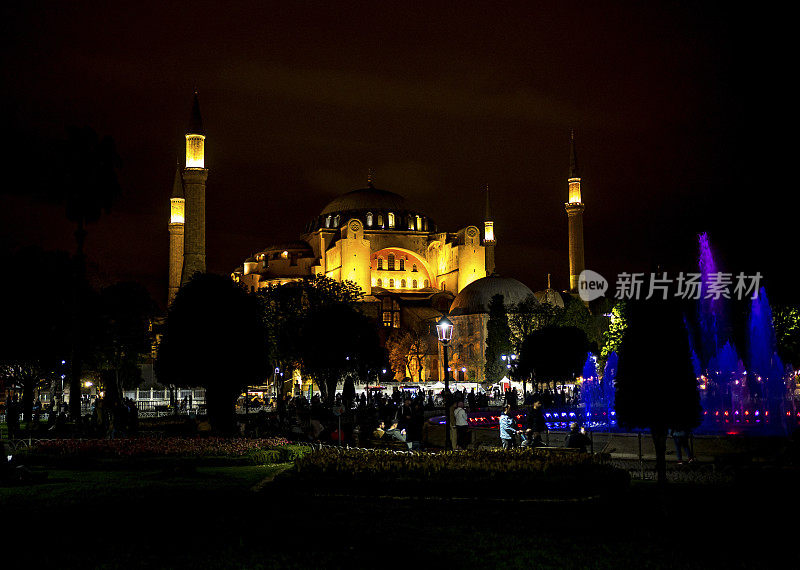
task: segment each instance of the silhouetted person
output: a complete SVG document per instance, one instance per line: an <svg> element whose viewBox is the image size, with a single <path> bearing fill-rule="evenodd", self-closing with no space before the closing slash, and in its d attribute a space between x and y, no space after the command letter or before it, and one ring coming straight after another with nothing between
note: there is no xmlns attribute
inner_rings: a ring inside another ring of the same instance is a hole
<svg viewBox="0 0 800 570"><path fill-rule="evenodd" d="M572 422L570 425L570 431L566 438L565 445L566 448L577 448L582 453L586 453L587 447L591 445L591 440L584 434L582 429L579 426L577 422Z"/></svg>
<svg viewBox="0 0 800 570"><path fill-rule="evenodd" d="M536 400L527 415L526 430L526 435L529 447L536 447L543 446L542 434L547 431L547 427L543 411L543 406L541 400Z"/></svg>
<svg viewBox="0 0 800 570"><path fill-rule="evenodd" d="M6 409L6 421L9 435L9 439L14 439L18 433L20 425L19 422L19 418L20 408L17 394L12 394L14 395L7 398Z"/></svg>
<svg viewBox="0 0 800 570"><path fill-rule="evenodd" d="M671 434L675 445L678 465L683 463L682 452L684 450L686 451L689 462L693 462L695 460L689 441L689 432L686 430L679 429L677 430L672 430Z"/></svg>

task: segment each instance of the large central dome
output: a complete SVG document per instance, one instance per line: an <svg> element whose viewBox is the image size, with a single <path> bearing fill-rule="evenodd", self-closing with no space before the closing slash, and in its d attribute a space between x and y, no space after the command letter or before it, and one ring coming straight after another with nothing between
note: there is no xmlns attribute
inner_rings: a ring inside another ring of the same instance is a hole
<svg viewBox="0 0 800 570"><path fill-rule="evenodd" d="M307 224L305 232L312 232L321 229L336 229L341 227L353 218L361 220L366 230L411 232L436 232L435 223L421 212L413 208L404 197L396 193L375 188L371 183L368 187L348 192L335 198L324 207L318 216Z"/></svg>
<svg viewBox="0 0 800 570"><path fill-rule="evenodd" d="M337 197L325 206L321 212L321 215L333 214L337 213L354 211L369 210L381 211L386 210L399 212L408 210L408 206L404 197L389 191L369 187L352 191Z"/></svg>

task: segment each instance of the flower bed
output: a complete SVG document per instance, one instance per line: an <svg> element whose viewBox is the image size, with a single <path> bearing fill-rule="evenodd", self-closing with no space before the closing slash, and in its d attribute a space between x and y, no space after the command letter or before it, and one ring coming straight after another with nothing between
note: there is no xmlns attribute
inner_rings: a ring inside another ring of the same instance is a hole
<svg viewBox="0 0 800 570"><path fill-rule="evenodd" d="M595 456L580 453L527 450L510 451L486 450L433 453L396 453L391 451L355 449L341 450L327 448L310 453L297 459L293 468L286 472L283 480L289 482L331 482L328 486L316 485L316 489L328 489L332 492L358 492L386 494L424 494L465 496L576 495L601 494L626 488L629 482L629 473L605 464Z"/></svg>
<svg viewBox="0 0 800 570"><path fill-rule="evenodd" d="M108 465L114 462L129 465L141 460L174 459L196 460L211 464L224 465L260 464L292 461L310 452L309 448L290 444L285 438L246 439L204 438L140 438L81 440L60 439L39 441L23 457L29 463L90 466L94 463Z"/></svg>

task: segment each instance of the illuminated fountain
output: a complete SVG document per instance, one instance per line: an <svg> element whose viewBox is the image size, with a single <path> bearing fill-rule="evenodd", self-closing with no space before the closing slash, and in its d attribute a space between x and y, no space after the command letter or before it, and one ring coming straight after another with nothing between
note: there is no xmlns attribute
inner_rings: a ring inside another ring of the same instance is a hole
<svg viewBox="0 0 800 570"><path fill-rule="evenodd" d="M614 381L616 376L617 362L617 354L613 351L607 359L602 377L598 377L596 356L592 354L588 355L584 365L580 386L580 397L583 415L583 422L585 426L594 429L605 429L617 426L616 415L614 408L615 394Z"/></svg>
<svg viewBox="0 0 800 570"><path fill-rule="evenodd" d="M765 290L761 288L751 301L747 334L747 359L743 362L729 338L726 301L723 297L717 299L707 298L713 274L718 271L707 234L699 235L699 266L702 277L702 293L698 303L698 328L700 343L699 359L693 351L695 367L698 377L704 414L703 431L723 431L736 432L753 429L763 433L784 433L789 423L795 424L800 417L788 404L786 384L787 373L778 355L771 310Z"/></svg>

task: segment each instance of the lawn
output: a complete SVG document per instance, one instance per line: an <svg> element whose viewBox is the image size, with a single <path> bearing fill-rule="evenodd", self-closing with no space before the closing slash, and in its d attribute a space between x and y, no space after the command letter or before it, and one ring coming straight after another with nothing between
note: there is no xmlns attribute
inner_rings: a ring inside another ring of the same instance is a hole
<svg viewBox="0 0 800 570"><path fill-rule="evenodd" d="M271 568L275 567L354 568L424 567L429 568L752 568L797 567L800 562L792 541L793 527L777 522L782 511L794 516L797 501L778 489L759 489L750 494L731 486L673 486L662 496L652 484L640 483L613 501L528 501L373 498L354 496L317 496L314 484L294 493L266 481L286 465L238 467L200 467L188 474L160 471L51 471L49 482L25 488L0 488L6 550L3 568L32 567L85 568Z"/></svg>

